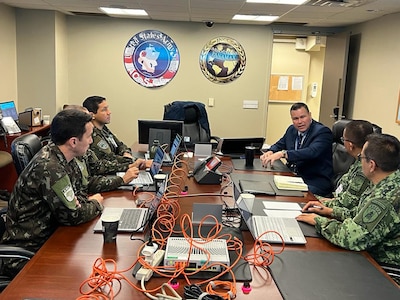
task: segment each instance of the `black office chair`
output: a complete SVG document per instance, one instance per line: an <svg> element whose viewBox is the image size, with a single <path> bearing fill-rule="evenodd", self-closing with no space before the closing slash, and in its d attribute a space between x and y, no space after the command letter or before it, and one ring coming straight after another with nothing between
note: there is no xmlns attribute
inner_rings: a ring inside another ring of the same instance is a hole
<svg viewBox="0 0 400 300"><path fill-rule="evenodd" d="M207 114L206 109L204 104L200 102L188 101L175 101L165 105L164 108L164 120L176 120L184 122L183 133L184 141L187 147L193 147L197 143L212 143L215 149L218 143L218 137L214 136L211 136L211 132Z"/></svg>
<svg viewBox="0 0 400 300"><path fill-rule="evenodd" d="M33 134L26 134L20 136L13 140L11 147L11 153L17 173L19 176L25 168L29 163L36 153L42 148L42 144L41 140L37 135Z"/></svg>
<svg viewBox="0 0 400 300"><path fill-rule="evenodd" d="M13 258L22 259L27 261L31 259L34 255L35 253L27 250L23 248L9 245L0 244L0 259L6 259ZM13 278L4 275L0 275L0 292L4 290L11 281ZM2 236L5 230L5 224L3 216L0 216L0 237Z"/></svg>
<svg viewBox="0 0 400 300"><path fill-rule="evenodd" d="M339 180L349 169L356 159L350 155L346 150L341 140L343 133L344 129L351 119L340 119L335 122L332 127L333 139L332 151L333 155L333 166L334 174L333 183L335 187L336 187ZM373 125L373 129L375 133L382 133L382 128L375 124L371 124Z"/></svg>

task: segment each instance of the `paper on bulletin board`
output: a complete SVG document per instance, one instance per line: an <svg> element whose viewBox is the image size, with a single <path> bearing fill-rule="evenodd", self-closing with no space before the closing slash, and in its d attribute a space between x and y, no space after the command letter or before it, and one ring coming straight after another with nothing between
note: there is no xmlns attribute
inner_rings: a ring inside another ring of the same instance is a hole
<svg viewBox="0 0 400 300"><path fill-rule="evenodd" d="M303 89L304 81L304 75L272 74L271 75L270 79L269 96L269 101L274 102L274 101L281 102L297 102L302 100Z"/></svg>
<svg viewBox="0 0 400 300"><path fill-rule="evenodd" d="M292 90L302 90L303 88L303 77L301 76L293 76L292 79Z"/></svg>

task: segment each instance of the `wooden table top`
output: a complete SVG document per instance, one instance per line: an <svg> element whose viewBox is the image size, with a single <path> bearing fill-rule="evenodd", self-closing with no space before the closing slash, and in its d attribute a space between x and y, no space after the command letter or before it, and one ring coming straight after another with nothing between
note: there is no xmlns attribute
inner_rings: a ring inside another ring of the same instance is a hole
<svg viewBox="0 0 400 300"><path fill-rule="evenodd" d="M99 258L116 260L117 270L129 270L123 273L133 285L140 286L132 275L132 264L136 261L138 248L143 244L140 240L130 240L130 234L118 234L116 244L103 244L103 235L92 231L97 219L85 224L69 227L61 226L55 232L11 283L0 295L0 299L76 299L81 295L79 290L82 282L91 274L94 262ZM274 282L268 273L257 271L251 267L253 278L251 284L252 288L251 295L244 295L241 289L243 283L237 282L237 299L255 299L259 298L273 300L282 298ZM179 201L182 213L191 213L193 202L221 203L221 197L217 196L221 191L221 186L228 183L225 179L221 185L199 185L191 177L186 183L189 189L189 194L204 194L194 197L181 197ZM112 192L104 193L105 199L104 205L112 207L134 207L135 198L130 191L117 190ZM296 246L289 245L284 249L289 250L301 249L307 251L319 250L332 251L345 251L320 238L307 238L307 244ZM121 281L121 287L115 299L148 299L145 295L131 286L125 281ZM254 241L250 233L245 231L243 233L245 253L249 253L253 247ZM148 289L159 286L167 280L161 278L153 278L145 284ZM228 205L232 205L232 189L226 189L223 199ZM291 197L292 201L301 202L313 199L312 195L306 193L304 198ZM180 287L177 292L183 297L183 287L186 283L180 279ZM287 201L289 197L271 197L267 199L282 200ZM134 237L143 238L143 234L135 234ZM115 283L114 289L118 291L118 283ZM373 264L378 265L370 259ZM213 196L203 196L207 194Z"/></svg>

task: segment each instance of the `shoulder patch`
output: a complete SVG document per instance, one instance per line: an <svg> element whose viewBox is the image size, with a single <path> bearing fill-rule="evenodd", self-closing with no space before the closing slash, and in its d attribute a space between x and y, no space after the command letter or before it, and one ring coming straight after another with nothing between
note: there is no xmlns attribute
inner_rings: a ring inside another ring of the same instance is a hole
<svg viewBox="0 0 400 300"><path fill-rule="evenodd" d="M53 190L62 202L63 202L65 206L72 210L76 210L75 194L71 183L69 178L66 174L65 176L58 180L52 187Z"/></svg>
<svg viewBox="0 0 400 300"><path fill-rule="evenodd" d="M355 221L358 223L363 223L369 232L373 231L383 218L387 215L388 209L388 208L383 201L373 200L371 202L365 205L365 206L360 213L360 218L355 217Z"/></svg>
<svg viewBox="0 0 400 300"><path fill-rule="evenodd" d="M101 139L97 144L97 145L100 149L105 150L109 149L109 144L103 139Z"/></svg>

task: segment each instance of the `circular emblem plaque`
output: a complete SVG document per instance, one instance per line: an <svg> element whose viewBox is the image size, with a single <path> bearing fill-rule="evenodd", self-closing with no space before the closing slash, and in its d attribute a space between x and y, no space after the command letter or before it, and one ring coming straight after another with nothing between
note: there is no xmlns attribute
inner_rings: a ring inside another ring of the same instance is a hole
<svg viewBox="0 0 400 300"><path fill-rule="evenodd" d="M179 52L173 40L167 35L159 31L153 30L145 30L134 35L128 42L124 51L124 66L129 76L136 82L145 87L158 87L167 84L175 75L179 66Z"/></svg>
<svg viewBox="0 0 400 300"><path fill-rule="evenodd" d="M200 68L206 78L213 82L220 83L225 83L230 82L238 78L243 72L245 68L246 60L245 52L242 46L234 39L227 37L218 37L209 41L203 48L200 54Z"/></svg>

